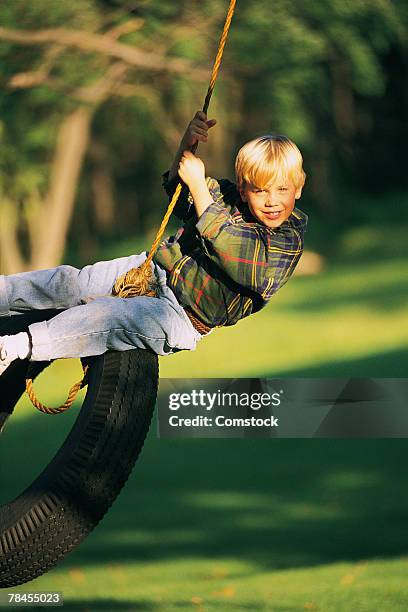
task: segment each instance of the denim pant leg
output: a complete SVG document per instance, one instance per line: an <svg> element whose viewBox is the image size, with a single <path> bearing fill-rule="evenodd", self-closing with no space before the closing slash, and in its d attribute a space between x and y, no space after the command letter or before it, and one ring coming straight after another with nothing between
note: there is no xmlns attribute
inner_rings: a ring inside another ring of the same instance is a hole
<svg viewBox="0 0 408 612"><path fill-rule="evenodd" d="M131 298L97 297L84 304L69 308L47 321L31 324L29 328L32 340L32 360L37 361L59 358L82 357L101 354L109 350L123 351L135 348L148 348L160 355L167 355L179 350L194 350L197 342L202 337L194 328L171 290L166 284L166 272L156 265L155 270L159 284L158 297L137 297Z"/></svg>
<svg viewBox="0 0 408 612"><path fill-rule="evenodd" d="M80 269L68 265L64 265L51 269L28 272L6 276L0 275L0 316L9 316L23 313L30 310L55 309L64 309L84 303L90 298L110 295L116 278L133 267L138 267L146 258L146 252L142 254L119 258L109 261L98 262Z"/></svg>

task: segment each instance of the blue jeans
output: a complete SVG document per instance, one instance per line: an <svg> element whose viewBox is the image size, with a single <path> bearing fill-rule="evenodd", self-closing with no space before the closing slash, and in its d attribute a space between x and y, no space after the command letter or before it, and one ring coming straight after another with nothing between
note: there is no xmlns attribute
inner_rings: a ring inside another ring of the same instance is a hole
<svg viewBox="0 0 408 612"><path fill-rule="evenodd" d="M80 270L72 266L64 265L52 269L0 276L0 316L16 316L30 310L61 309L61 313L46 321L30 324L29 329L32 340L32 360L39 361L59 358L82 357L101 354L109 350L123 351L135 348L148 348L160 355L167 355L179 350L193 350L201 336L194 328L172 291L167 285L165 271L156 264L151 265L158 282L158 297L117 298L110 295L116 278L133 267L138 267L146 258L146 253L87 265Z"/></svg>

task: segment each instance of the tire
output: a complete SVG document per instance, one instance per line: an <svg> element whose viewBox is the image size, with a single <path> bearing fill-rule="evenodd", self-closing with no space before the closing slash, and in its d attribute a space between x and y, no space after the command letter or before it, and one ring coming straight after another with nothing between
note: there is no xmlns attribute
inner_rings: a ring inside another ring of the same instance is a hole
<svg viewBox="0 0 408 612"><path fill-rule="evenodd" d="M81 542L101 520L123 487L141 450L150 425L157 395L158 379L158 357L147 350L136 349L124 352L110 352L88 360L88 389L80 412L64 443L50 463L30 486L14 500L0 507L0 587L12 587L29 581L41 575L53 567ZM14 362L0 378L0 398L2 398L0 428L12 411L23 390L28 362ZM24 328L36 318L31 315L12 316L0 325L0 333L14 333ZM49 362L38 364L37 373L47 366ZM55 313L49 311L48 319Z"/></svg>

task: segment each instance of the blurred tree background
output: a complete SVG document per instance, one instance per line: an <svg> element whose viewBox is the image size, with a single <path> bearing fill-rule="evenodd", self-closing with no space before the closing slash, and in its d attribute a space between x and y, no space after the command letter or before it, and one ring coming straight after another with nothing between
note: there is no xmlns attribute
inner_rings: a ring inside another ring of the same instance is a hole
<svg viewBox="0 0 408 612"><path fill-rule="evenodd" d="M80 265L102 257L112 245L122 245L123 253L148 247L167 204L160 185L162 172L168 167L187 123L202 103L228 2L221 0L139 0L74 0L58 2L51 0L4 0L0 6L0 110L0 241L1 271L6 273L55 265L64 260ZM233 177L233 161L238 148L249 138L271 131L287 133L303 151L308 179L301 206L313 216L307 245L328 257L335 256L347 228L369 223L375 226L408 220L401 201L408 186L405 145L407 134L406 110L408 106L407 43L408 8L404 0L277 0L238 3L220 76L209 114L219 120L208 145L200 148L210 175Z"/></svg>

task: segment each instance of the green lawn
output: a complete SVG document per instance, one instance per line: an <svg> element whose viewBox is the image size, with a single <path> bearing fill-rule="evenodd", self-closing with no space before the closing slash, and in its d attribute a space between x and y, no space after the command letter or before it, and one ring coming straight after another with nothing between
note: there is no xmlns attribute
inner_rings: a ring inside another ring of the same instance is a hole
<svg viewBox="0 0 408 612"><path fill-rule="evenodd" d="M405 611L408 606L408 498L405 463L408 444L405 440L280 439L224 440L157 440L153 426L140 459L124 491L97 530L55 570L16 591L60 590L65 594L65 610L236 610ZM215 331L193 352L160 359L161 377L313 376L406 377L408 362L408 267L401 249L377 261L354 250L352 235L347 242L347 256L341 264L329 265L319 277L295 277L273 300L267 309L232 328ZM22 489L51 457L75 417L74 413L54 418L35 413L23 399L1 442L2 480L1 502ZM77 362L59 362L39 383L39 395L51 404L60 401L69 385L81 375Z"/></svg>

